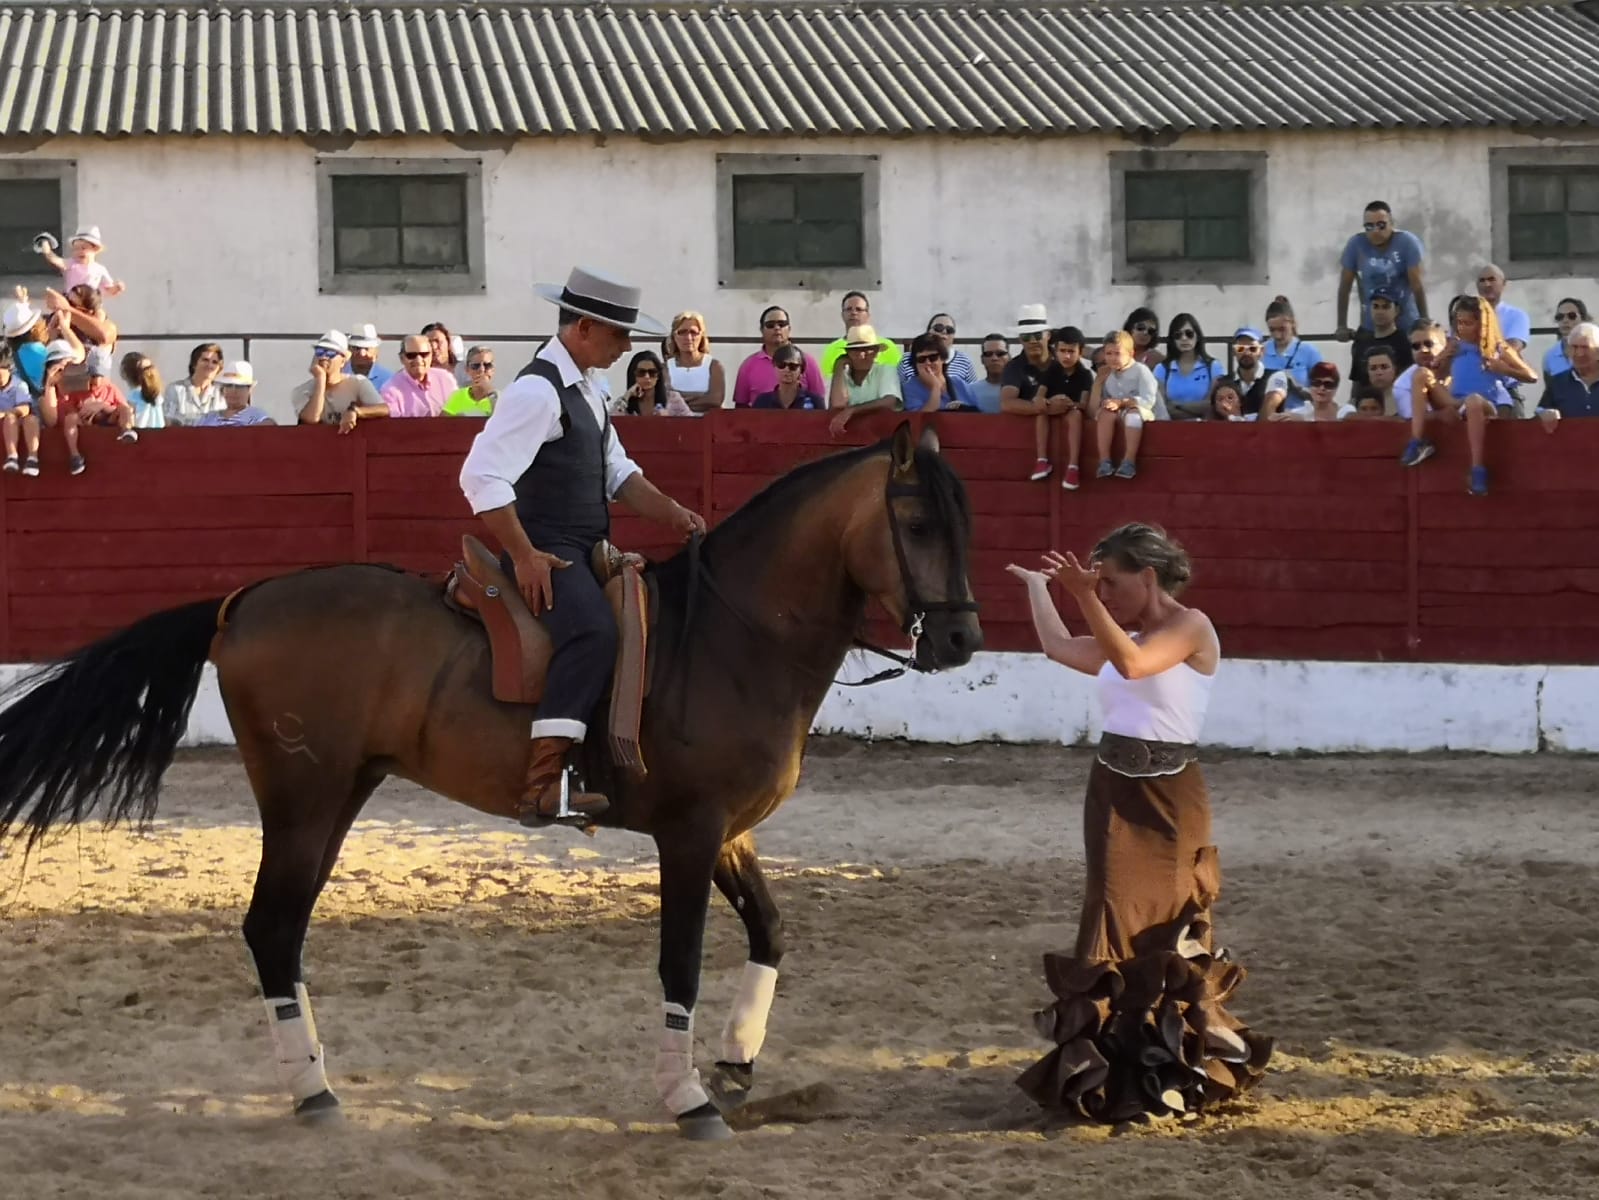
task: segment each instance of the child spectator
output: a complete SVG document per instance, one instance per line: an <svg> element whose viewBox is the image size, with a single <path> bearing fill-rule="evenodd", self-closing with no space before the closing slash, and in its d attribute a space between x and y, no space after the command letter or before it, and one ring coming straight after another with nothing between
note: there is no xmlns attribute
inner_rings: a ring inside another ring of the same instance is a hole
<svg viewBox="0 0 1599 1200"><path fill-rule="evenodd" d="M277 423L264 411L251 404L255 382L253 368L249 362L240 360L233 363L220 375L219 380L225 406L221 411L207 413L198 420L197 427L237 427L257 425L273 425Z"/></svg>
<svg viewBox="0 0 1599 1200"><path fill-rule="evenodd" d="M465 363L469 383L451 394L443 409L443 416L475 416L486 417L491 415L498 396L494 378L495 362L493 352L487 347L475 344L467 351Z"/></svg>
<svg viewBox="0 0 1599 1200"><path fill-rule="evenodd" d="M38 456L40 429L36 401L26 383L15 371L15 357L9 345L0 344L0 420L3 424L5 456L3 470L8 473L20 472L28 476L37 476L39 472ZM25 463L19 461L19 432L25 444L27 455Z"/></svg>
<svg viewBox="0 0 1599 1200"><path fill-rule="evenodd" d="M807 370L814 370L814 363L807 359L797 346L785 343L774 348L771 352L769 362L778 379L775 387L754 397L748 406L757 409L807 410L823 410L828 406L822 396L806 384ZM834 418L835 422L841 417L847 420L850 410L844 409ZM786 327L786 314L783 319Z"/></svg>
<svg viewBox="0 0 1599 1200"><path fill-rule="evenodd" d="M1101 461L1097 473L1098 478L1116 477L1130 480L1137 475L1136 459L1144 422L1156 419L1158 388L1150 368L1135 359L1133 336L1125 331L1117 331L1107 335L1091 395L1091 405L1096 415L1098 450ZM1123 430L1124 454L1119 466L1113 463L1112 450L1117 427Z"/></svg>
<svg viewBox="0 0 1599 1200"><path fill-rule="evenodd" d="M48 317L30 303L25 289L17 287L15 301L6 307L0 319L6 343L13 352L15 368L36 399L42 395L47 347L50 338Z"/></svg>
<svg viewBox="0 0 1599 1200"><path fill-rule="evenodd" d="M1255 415L1243 412L1245 388L1239 380L1231 376L1223 376L1213 385L1209 399L1210 420L1230 422L1245 422L1255 420Z"/></svg>
<svg viewBox="0 0 1599 1200"><path fill-rule="evenodd" d="M608 406L612 415L667 416L694 416L693 412L681 395L667 385L663 361L652 351L645 350L634 355L626 370L627 389L623 396L610 401Z"/></svg>
<svg viewBox="0 0 1599 1200"><path fill-rule="evenodd" d="M121 361L120 375L128 385L127 399L134 412L134 427L138 429L165 428L162 385L158 370L147 355L134 351L125 355Z"/></svg>
<svg viewBox="0 0 1599 1200"><path fill-rule="evenodd" d="M115 297L126 291L125 284L115 280L110 270L98 261L98 255L105 249L98 226L88 226L75 234L69 242L70 260L64 260L55 252L57 244L52 236L42 235L35 239L35 247L48 264L62 274L63 280L62 291L67 292L78 286L86 286L104 296Z"/></svg>
<svg viewBox="0 0 1599 1200"><path fill-rule="evenodd" d="M1075 491L1080 487L1080 462L1083 425L1094 383L1094 373L1085 364L1086 338L1078 327L1068 326L1053 331L1050 338L1051 363L1044 373L1043 386L1046 398L1044 412L1034 422L1045 422L1058 415L1064 422L1067 444L1062 486L1064 490Z"/></svg>
<svg viewBox="0 0 1599 1200"><path fill-rule="evenodd" d="M1210 415L1209 399L1214 381L1223 373L1204 348L1204 336L1198 320L1190 313L1180 313L1169 326L1165 358L1152 369L1170 418L1174 420L1205 419Z"/></svg>
<svg viewBox="0 0 1599 1200"><path fill-rule="evenodd" d="M89 353L83 372L71 370L77 352L70 343L60 339L48 348L43 412L54 413L63 431L69 455L69 473L74 476L83 473L86 463L79 450L79 427L84 424L113 425L119 428L118 442L136 442L139 436L133 427L134 413L119 390L106 376L107 368L102 354Z"/></svg>
<svg viewBox="0 0 1599 1200"><path fill-rule="evenodd" d="M1355 385L1353 392L1353 401L1354 411L1351 415L1351 419L1384 419L1392 415L1386 411L1386 401L1383 392L1373 384Z"/></svg>

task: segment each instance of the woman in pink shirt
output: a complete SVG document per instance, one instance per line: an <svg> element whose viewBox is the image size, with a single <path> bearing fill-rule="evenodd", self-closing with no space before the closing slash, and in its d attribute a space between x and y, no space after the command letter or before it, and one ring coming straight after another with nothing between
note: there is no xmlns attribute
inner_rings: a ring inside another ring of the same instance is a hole
<svg viewBox="0 0 1599 1200"><path fill-rule="evenodd" d="M786 310L776 305L767 307L761 314L762 347L743 361L737 373L733 396L735 407L751 407L757 397L776 388L779 381L772 355L777 349L790 343L790 320ZM805 354L803 377L804 389L814 395L825 396L826 390L817 360Z"/></svg>

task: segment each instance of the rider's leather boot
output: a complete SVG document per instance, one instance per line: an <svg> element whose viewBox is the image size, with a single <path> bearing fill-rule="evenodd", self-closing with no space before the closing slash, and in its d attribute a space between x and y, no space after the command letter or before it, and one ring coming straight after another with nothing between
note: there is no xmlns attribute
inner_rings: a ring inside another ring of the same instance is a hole
<svg viewBox="0 0 1599 1200"><path fill-rule="evenodd" d="M567 792L563 810L562 793L567 784L565 760L573 739L549 736L533 739L525 787L518 808L519 819L524 825L536 826L562 818L591 818L604 813L609 807L609 801L603 795L581 792Z"/></svg>

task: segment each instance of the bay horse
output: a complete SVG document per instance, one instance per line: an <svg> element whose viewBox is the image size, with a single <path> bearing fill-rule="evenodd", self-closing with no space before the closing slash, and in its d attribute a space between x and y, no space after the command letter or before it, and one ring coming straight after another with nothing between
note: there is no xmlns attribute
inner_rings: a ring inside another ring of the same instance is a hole
<svg viewBox="0 0 1599 1200"><path fill-rule="evenodd" d="M751 831L793 793L812 721L875 598L914 640L909 664L923 671L965 665L982 643L967 576L971 514L963 487L929 427L917 442L907 421L887 441L800 466L772 483L692 548L648 569L658 592L650 642L652 682L639 729L646 777L615 769L605 737L589 737L580 754L585 785L612 798L601 823L651 835L659 848L661 977L664 1022L653 1069L656 1090L684 1136L701 1141L732 1136L716 1102L736 1106L751 1088L783 953L781 918L761 872ZM524 779L532 709L492 699L489 643L482 627L445 605L438 585L391 568L347 563L273 577L237 594L159 612L45 667L0 715L0 839L25 832L29 849L47 831L103 811L107 822L154 819L162 777L175 755L207 660L211 661L263 825L262 859L242 929L262 986L281 1080L301 1118L337 1112L301 971L301 953L312 911L353 821L384 777L398 776L481 811L514 819ZM693 1013L699 987L703 936L713 882L746 924L749 954L712 1077L703 1083L693 1063Z"/></svg>

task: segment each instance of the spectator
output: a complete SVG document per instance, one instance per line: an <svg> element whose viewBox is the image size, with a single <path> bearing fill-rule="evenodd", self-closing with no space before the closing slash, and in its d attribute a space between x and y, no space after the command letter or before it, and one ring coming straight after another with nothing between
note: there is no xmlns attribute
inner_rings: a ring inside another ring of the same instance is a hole
<svg viewBox="0 0 1599 1200"><path fill-rule="evenodd" d="M79 426L87 424L116 426L119 430L118 442L136 442L139 436L133 427L133 412L115 385L106 377L101 355L87 355L82 387L71 387L66 381L76 353L71 343L62 340L51 343L47 353L46 383L43 411L58 420L62 428L69 455L69 475L82 474L86 465L79 448Z"/></svg>
<svg viewBox="0 0 1599 1200"><path fill-rule="evenodd" d="M498 397L494 378L495 362L493 352L483 345L474 345L466 352L465 365L469 384L453 392L444 406L443 416L490 416Z"/></svg>
<svg viewBox="0 0 1599 1200"><path fill-rule="evenodd" d="M769 360L777 380L775 387L758 395L748 407L760 409L824 410L827 403L820 394L809 387L805 379L815 365L795 346L785 343L773 349Z"/></svg>
<svg viewBox="0 0 1599 1200"><path fill-rule="evenodd" d="M664 349L669 385L678 392L693 412L701 413L721 408L726 396L725 372L721 362L712 356L704 318L700 313L690 310L679 313L672 319L669 337Z"/></svg>
<svg viewBox="0 0 1599 1200"><path fill-rule="evenodd" d="M344 369L349 357L349 348L344 333L330 329L314 345L308 380L296 387L291 395L291 405L301 424L336 424L342 434L350 432L361 417L388 416L388 409L369 379L345 374Z"/></svg>
<svg viewBox="0 0 1599 1200"><path fill-rule="evenodd" d="M1392 364L1399 370L1408 368L1412 361L1409 346L1409 332L1398 327L1399 310L1394 293L1385 286L1374 289L1369 299L1372 328L1355 333L1351 359L1350 379L1355 385L1367 383L1365 360L1372 350L1382 348L1389 352Z"/></svg>
<svg viewBox="0 0 1599 1200"><path fill-rule="evenodd" d="M1050 352L1053 360L1044 373L1043 386L1046 395L1044 413L1035 418L1035 435L1039 424L1059 416L1065 425L1067 445L1062 488L1073 492L1080 487L1080 463L1083 425L1094 383L1094 373L1085 364L1086 339L1081 330L1073 325L1052 331L1050 338ZM1034 478L1040 478L1035 468Z"/></svg>
<svg viewBox="0 0 1599 1200"><path fill-rule="evenodd" d="M49 323L44 313L30 305L25 289L17 288L15 301L6 307L2 316L4 337L13 354L15 367L36 399L43 392L47 347L49 339Z"/></svg>
<svg viewBox="0 0 1599 1200"><path fill-rule="evenodd" d="M163 425L167 427L193 425L207 413L220 410L225 405L215 380L221 369L223 354L221 346L213 341L194 346L189 356L187 379L168 384L163 397Z"/></svg>
<svg viewBox="0 0 1599 1200"><path fill-rule="evenodd" d="M997 413L1001 411L1001 398L1004 371L1010 360L1009 342L1004 334L992 333L985 337L980 350L981 365L985 373L984 377L973 384L972 389L980 409L986 413Z"/></svg>
<svg viewBox="0 0 1599 1200"><path fill-rule="evenodd" d="M1391 417L1398 415L1394 395L1395 383L1401 371L1408 368L1412 361L1410 346L1408 340L1405 347L1403 368L1396 357L1396 352L1386 343L1376 343L1369 346L1362 364L1367 383L1355 387L1368 387L1375 392L1382 403L1382 415Z"/></svg>
<svg viewBox="0 0 1599 1200"><path fill-rule="evenodd" d="M55 253L56 239L45 234L35 240L34 247L50 266L62 274L64 292L74 287L84 285L103 295L115 298L126 290L125 284L116 280L107 267L97 260L104 247L99 228L95 226L87 226L76 233L69 241L70 260L64 260Z"/></svg>
<svg viewBox="0 0 1599 1200"><path fill-rule="evenodd" d="M1577 324L1591 320L1584 301L1573 298L1564 298L1557 304L1555 318L1558 335L1556 343L1546 352L1542 361L1542 374L1546 380L1552 380L1554 376L1571 369L1572 365L1567 349L1567 339Z"/></svg>
<svg viewBox="0 0 1599 1200"><path fill-rule="evenodd" d="M882 361L881 352L884 343L870 324L862 324L851 329L845 341L845 356L835 363L829 397L829 407L837 413L830 425L834 432L842 432L853 418L864 413L883 410L892 411L902 407L901 387L896 367Z"/></svg>
<svg viewBox="0 0 1599 1200"><path fill-rule="evenodd" d="M40 430L37 401L23 379L15 373L15 355L9 345L0 344L0 424L3 428L5 458L3 468L6 473L20 472L27 476L36 476L40 473L38 457ZM26 448L26 461L19 461L19 434Z"/></svg>
<svg viewBox="0 0 1599 1200"><path fill-rule="evenodd" d="M1309 371L1323 359L1315 347L1302 342L1297 335L1297 322L1290 302L1280 294L1266 308L1267 331L1271 340L1265 347L1262 365L1269 372L1281 372L1287 375L1289 393L1301 402L1309 400Z"/></svg>
<svg viewBox="0 0 1599 1200"><path fill-rule="evenodd" d="M1518 353L1525 351L1529 343L1531 326L1529 315L1523 310L1510 304L1503 299L1506 282L1505 274L1496 264L1486 263L1477 271L1476 294L1494 307L1504 341L1514 347Z"/></svg>
<svg viewBox="0 0 1599 1200"><path fill-rule="evenodd" d="M1354 410L1350 419L1384 419L1395 414L1386 411L1386 405L1392 401L1391 391L1387 397L1376 385L1368 383L1364 385L1357 385L1352 389Z"/></svg>
<svg viewBox="0 0 1599 1200"><path fill-rule="evenodd" d="M774 355L779 348L790 345L791 328L788 313L780 306L769 306L760 315L762 346L743 361L736 375L733 398L735 407L750 407L756 397L775 392L780 378ZM803 393L821 398L826 389L816 362L794 347L801 358Z"/></svg>
<svg viewBox="0 0 1599 1200"><path fill-rule="evenodd" d="M694 416L692 411L679 393L668 386L662 361L653 351L645 350L634 355L626 370L627 389L623 396L609 402L608 407L612 415L665 416Z"/></svg>
<svg viewBox="0 0 1599 1200"><path fill-rule="evenodd" d="M1288 397L1288 383L1286 375L1281 372L1266 372L1262 365L1264 340L1259 331L1251 327L1242 327L1234 333L1232 349L1235 363L1234 377L1242 388L1242 405L1244 415L1251 417L1268 416L1284 407Z"/></svg>
<svg viewBox="0 0 1599 1200"><path fill-rule="evenodd" d="M1002 373L1000 398L1001 412L1033 419L1035 438L1035 465L1029 479L1036 482L1046 478L1054 471L1048 453L1049 389L1045 378L1051 366L1050 330L1046 307L1041 304L1022 305L1013 331L1022 345L1022 354L1008 361Z"/></svg>
<svg viewBox="0 0 1599 1200"><path fill-rule="evenodd" d="M1428 308L1423 281L1424 249L1419 237L1396 228L1388 203L1374 200L1365 209L1363 232L1349 238L1340 257L1341 270L1335 309L1338 321L1336 337L1348 341L1353 335L1347 323L1348 305L1351 288L1358 279L1361 302L1360 329L1373 330L1370 301L1377 288L1386 288L1399 305L1399 325L1408 330L1419 319L1426 317Z"/></svg>
<svg viewBox="0 0 1599 1200"><path fill-rule="evenodd" d="M1137 475L1136 459L1144 423L1155 418L1158 388L1149 367L1134 358L1134 336L1123 329L1107 335L1103 348L1101 367L1097 371L1091 394L1091 406L1095 414L1100 462L1096 477L1105 479L1113 474L1118 478L1131 479ZM1123 430L1124 454L1119 466L1113 464L1112 453L1117 427Z"/></svg>
<svg viewBox="0 0 1599 1200"><path fill-rule="evenodd" d="M81 284L67 290L64 297L50 289L46 289L46 307L65 312L70 319L75 334L87 345L103 347L108 354L115 350L118 338L118 326L104 311L100 293L89 286Z"/></svg>
<svg viewBox="0 0 1599 1200"><path fill-rule="evenodd" d="M134 413L134 428L139 429L156 429L165 427L165 415L163 405L163 389L160 373L148 355L135 351L124 355L120 365L120 375L128 387L126 398Z"/></svg>
<svg viewBox="0 0 1599 1200"><path fill-rule="evenodd" d="M1246 415L1243 411L1244 387L1235 377L1225 376L1218 379L1212 388L1209 399L1210 419L1218 421L1243 422L1254 420L1254 416Z"/></svg>
<svg viewBox="0 0 1599 1200"><path fill-rule="evenodd" d="M409 335L402 344L402 371L396 374L382 390L381 397L387 415L399 418L433 417L441 415L445 405L455 390L455 376L448 370L434 365L435 341L425 335Z"/></svg>
<svg viewBox="0 0 1599 1200"><path fill-rule="evenodd" d="M1161 361L1161 353L1157 340L1160 333L1158 316L1153 309L1141 306L1131 311L1124 322L1123 331L1131 335L1134 347L1133 360L1151 369Z"/></svg>
<svg viewBox="0 0 1599 1200"><path fill-rule="evenodd" d="M848 339L852 331L859 326L870 324L871 316L869 300L863 292L852 291L845 294L841 306L841 314L844 327L844 336L826 345L820 356L821 372L824 379L835 379L837 363L845 356ZM903 358L900 349L885 339L876 361L885 365L893 372L897 372Z"/></svg>
<svg viewBox="0 0 1599 1200"><path fill-rule="evenodd" d="M1340 372L1334 363L1323 361L1316 364L1309 372L1310 403L1288 414L1289 418L1304 421L1337 421L1345 419L1354 413L1354 405L1337 401L1337 391L1340 381Z"/></svg>
<svg viewBox="0 0 1599 1200"><path fill-rule="evenodd" d="M977 405L968 380L949 373L953 362L948 335L931 330L912 339L910 357L915 373L908 382L902 381L904 410L933 412L941 409L952 411L964 410L977 411Z"/></svg>
<svg viewBox="0 0 1599 1200"><path fill-rule="evenodd" d="M979 376L975 366L967 354L953 345L957 330L956 322L950 314L940 312L930 317L924 332L937 338L945 356L944 377L959 379L968 384L976 382ZM909 398L909 386L917 373L911 358L907 356L899 363L898 370L903 389L902 394Z"/></svg>
<svg viewBox="0 0 1599 1200"><path fill-rule="evenodd" d="M1207 419L1210 413L1210 397L1214 382L1222 373L1215 361L1205 350L1203 330L1197 320L1191 313L1181 313L1169 324L1166 355L1152 370L1160 389L1160 395L1172 420Z"/></svg>
<svg viewBox="0 0 1599 1200"><path fill-rule="evenodd" d="M350 357L349 368L351 374L368 378L379 392L392 379L394 372L378 364L377 360L382 344L382 340L374 325L369 323L362 326L349 336Z"/></svg>
<svg viewBox="0 0 1599 1200"><path fill-rule="evenodd" d="M441 322L433 322L424 326L420 332L428 341L432 356L432 368L450 373L457 384L468 382L459 378L459 365L464 345L461 338L454 334Z"/></svg>
<svg viewBox="0 0 1599 1200"><path fill-rule="evenodd" d="M1546 430L1552 433L1562 419L1599 417L1599 325L1582 321L1565 336L1572 367L1547 380L1545 391L1536 413ZM8 440L7 453L14 456L14 448Z"/></svg>
<svg viewBox="0 0 1599 1200"><path fill-rule="evenodd" d="M256 383L251 363L241 360L233 363L219 378L225 406L221 411L208 412L197 421L197 427L237 427L257 425L272 425L276 423L266 412L252 405L253 389Z"/></svg>

